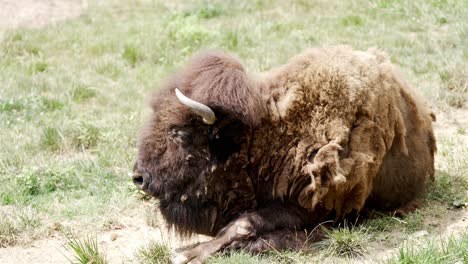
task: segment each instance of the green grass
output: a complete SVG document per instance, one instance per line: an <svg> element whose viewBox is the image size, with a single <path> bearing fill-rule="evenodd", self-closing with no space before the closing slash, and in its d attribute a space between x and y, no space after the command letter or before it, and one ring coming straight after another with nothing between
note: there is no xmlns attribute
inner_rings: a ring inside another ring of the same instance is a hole
<svg viewBox="0 0 468 264"><path fill-rule="evenodd" d="M320 250L323 250L325 255L350 258L354 258L362 256L367 252L367 246L369 238L368 230L366 228L349 226L348 224L343 225L345 226L330 230L325 230L326 238L322 241L316 243L316 247Z"/></svg>
<svg viewBox="0 0 468 264"><path fill-rule="evenodd" d="M459 237L451 236L447 239L439 239L428 242L426 241L421 245L415 241L409 242L400 247L398 255L388 260L388 264L427 264L450 263L468 263L468 233L464 232Z"/></svg>
<svg viewBox="0 0 468 264"><path fill-rule="evenodd" d="M365 50L370 47L378 47L388 53L409 83L425 96L431 105L441 111L466 111L467 104L468 6L467 1L392 1L386 0L364 1L309 1L299 0L277 1L273 0L209 1L132 1L105 0L93 4L78 18L37 29L20 28L0 31L0 205L34 208L38 222L71 224L76 229L99 231L109 219L128 209L142 208L128 174L135 159L137 133L149 111L145 103L149 92L155 90L164 78L186 62L193 53L201 49L220 49L237 54L251 73L267 70L284 63L291 57L310 47L343 44ZM430 188L425 207L404 219L382 218L366 224L371 237L381 233L388 235L395 229L410 233L424 228L434 206L442 217L467 202L468 173L465 123L461 122L452 134L444 134L438 138L437 171L436 180ZM213 261L242 259L246 262L277 261L261 256L250 256L244 253L234 253L229 256L217 256ZM22 237L10 222L2 221L0 227L10 237ZM148 225L155 225L156 219L147 216Z"/></svg>
<svg viewBox="0 0 468 264"><path fill-rule="evenodd" d="M170 263L171 255L171 250L167 245L152 241L146 245L142 246L137 249L136 255L138 263L145 264L163 264Z"/></svg>
<svg viewBox="0 0 468 264"><path fill-rule="evenodd" d="M74 238L69 237L67 244L63 247L73 255L73 259L69 259L70 263L89 264L107 264L108 262L104 253L100 252L97 240L96 238L88 237L82 240Z"/></svg>

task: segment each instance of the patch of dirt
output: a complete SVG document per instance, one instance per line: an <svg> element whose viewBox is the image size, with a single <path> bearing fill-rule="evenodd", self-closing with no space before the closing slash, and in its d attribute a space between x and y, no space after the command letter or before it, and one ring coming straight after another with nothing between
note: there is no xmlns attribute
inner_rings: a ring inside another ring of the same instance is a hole
<svg viewBox="0 0 468 264"><path fill-rule="evenodd" d="M0 29L6 29L20 27L40 27L48 24L52 24L64 19L76 17L85 9L88 7L88 0L0 0Z"/></svg>
<svg viewBox="0 0 468 264"><path fill-rule="evenodd" d="M73 231L79 236L78 240L88 235L92 238L96 237L99 245L99 250L105 254L110 263L136 263L135 253L139 247L147 245L150 241L154 241L165 244L174 249L199 242L206 241L209 237L200 235L196 235L188 239L183 239L176 235L173 230L168 230L162 221L162 216L157 216L158 222L158 227L154 228L147 225L145 221L145 205L141 205L140 208L124 212L119 216L118 223L111 224L108 228L110 230L97 233L77 233L78 230ZM63 232L57 231L47 238L35 241L25 246L16 246L4 248L0 248L0 263L5 264L31 263L44 264L67 263L69 259L73 260L73 256L65 248L67 240Z"/></svg>

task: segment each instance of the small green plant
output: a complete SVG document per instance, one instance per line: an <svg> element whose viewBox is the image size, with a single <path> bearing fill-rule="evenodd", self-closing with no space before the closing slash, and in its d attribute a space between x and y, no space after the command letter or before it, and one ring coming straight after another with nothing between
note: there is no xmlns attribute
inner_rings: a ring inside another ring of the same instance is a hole
<svg viewBox="0 0 468 264"><path fill-rule="evenodd" d="M170 263L171 253L170 249L167 245L152 241L152 242L137 249L136 256L140 264L163 264Z"/></svg>
<svg viewBox="0 0 468 264"><path fill-rule="evenodd" d="M323 241L317 242L316 245L320 250L323 250L326 255L342 257L356 257L363 256L367 251L367 244L369 236L368 231L364 228L360 227L351 227L346 224L343 227L330 230L324 229L326 237Z"/></svg>
<svg viewBox="0 0 468 264"><path fill-rule="evenodd" d="M88 149L96 146L99 140L100 136L100 131L96 126L89 124L84 123L80 123L77 127L75 132L76 134L74 138L75 146L80 149Z"/></svg>
<svg viewBox="0 0 468 264"><path fill-rule="evenodd" d="M141 58L142 57L140 53L139 52L137 47L133 45L126 45L124 48L124 50L122 56L125 60L128 63L132 66L135 66L136 64Z"/></svg>
<svg viewBox="0 0 468 264"><path fill-rule="evenodd" d="M44 110L50 112L58 110L60 110L64 107L64 103L57 99L43 98L42 99L42 105Z"/></svg>
<svg viewBox="0 0 468 264"><path fill-rule="evenodd" d="M105 255L101 252L99 250L97 238L87 237L82 240L77 239L69 236L67 244L63 247L72 254L74 259L72 260L69 259L70 263L85 264L107 264L108 262Z"/></svg>
<svg viewBox="0 0 468 264"><path fill-rule="evenodd" d="M40 73L46 71L48 67L48 65L47 63L42 61L39 61L32 64L29 69L30 73Z"/></svg>
<svg viewBox="0 0 468 264"><path fill-rule="evenodd" d="M0 113L5 112L15 112L24 110L26 107L23 101L22 100L14 99L8 99L4 100L0 100Z"/></svg>
<svg viewBox="0 0 468 264"><path fill-rule="evenodd" d="M463 178L456 178L450 175L446 172L438 171L434 182L431 183L428 187L428 192L427 197L429 200L433 200L441 202L449 205L453 203L454 201L462 199L464 191L463 190L464 186L466 186L466 180Z"/></svg>
<svg viewBox="0 0 468 264"><path fill-rule="evenodd" d="M40 180L36 172L28 171L27 172L17 175L15 179L16 180L16 184L20 193L27 196L35 196L39 194L40 192Z"/></svg>
<svg viewBox="0 0 468 264"><path fill-rule="evenodd" d="M82 86L80 85L72 90L71 94L73 101L78 102L83 102L88 100L91 98L95 97L97 93L96 92L94 89L84 86Z"/></svg>
<svg viewBox="0 0 468 264"><path fill-rule="evenodd" d="M341 21L342 25L347 26L361 26L363 23L362 19L358 16L354 15L344 17Z"/></svg>
<svg viewBox="0 0 468 264"><path fill-rule="evenodd" d="M43 130L40 139L40 146L51 150L56 150L60 149L62 138L58 129L56 128L48 127L44 129Z"/></svg>

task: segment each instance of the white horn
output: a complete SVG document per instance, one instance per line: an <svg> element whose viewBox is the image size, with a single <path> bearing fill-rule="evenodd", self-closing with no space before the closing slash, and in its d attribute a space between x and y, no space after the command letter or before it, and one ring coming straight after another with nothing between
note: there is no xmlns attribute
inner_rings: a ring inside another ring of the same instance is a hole
<svg viewBox="0 0 468 264"><path fill-rule="evenodd" d="M193 100L189 98L184 95L176 88L175 91L177 97L180 101L183 104L188 107L195 113L203 118L203 122L206 124L210 125L214 123L216 119L215 114L211 108L203 104Z"/></svg>

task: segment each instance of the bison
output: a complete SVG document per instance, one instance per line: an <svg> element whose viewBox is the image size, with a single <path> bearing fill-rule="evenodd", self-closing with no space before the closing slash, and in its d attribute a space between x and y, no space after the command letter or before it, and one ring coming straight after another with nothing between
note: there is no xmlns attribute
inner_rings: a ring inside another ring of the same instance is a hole
<svg viewBox="0 0 468 264"><path fill-rule="evenodd" d="M166 82L153 97L151 103L153 112L141 132L138 144L138 153L134 169L133 182L143 191L159 199L160 210L167 223L182 235L197 233L216 236L211 240L183 251L173 259L173 263L202 263L215 252L226 249L243 249L258 253L271 248L281 249L301 247L307 238L306 233L323 221L330 220L338 221L366 209L405 213L414 209L425 191L426 182L434 178L434 156L436 145L432 125L435 117L425 104L413 93L384 53L376 49L363 52L344 46L311 49L291 59L289 63L265 73L248 75L239 60L232 56L221 52L207 52L195 56L188 65Z"/></svg>

